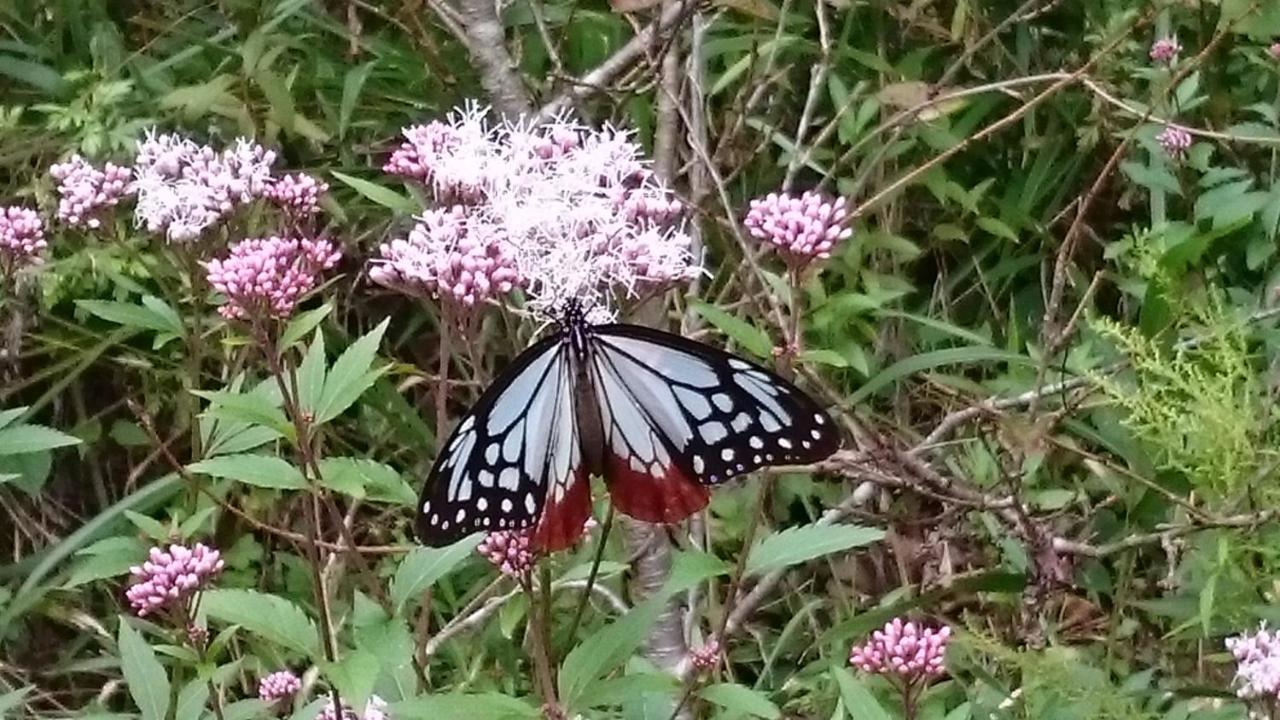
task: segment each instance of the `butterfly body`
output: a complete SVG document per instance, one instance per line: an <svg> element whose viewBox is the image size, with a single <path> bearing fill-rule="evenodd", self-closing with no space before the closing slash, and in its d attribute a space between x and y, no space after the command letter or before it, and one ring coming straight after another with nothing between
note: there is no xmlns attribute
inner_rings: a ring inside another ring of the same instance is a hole
<svg viewBox="0 0 1280 720"><path fill-rule="evenodd" d="M445 545L475 532L534 528L535 548L557 550L576 542L590 513L590 475L602 476L617 510L643 521L675 523L705 507L711 487L765 466L808 463L825 458L838 448L841 440L830 418L800 390L763 367L678 335L629 324L590 325L576 308L569 308L553 333L526 349L505 369L458 424L442 447L421 494L416 528L419 539L430 545Z"/></svg>

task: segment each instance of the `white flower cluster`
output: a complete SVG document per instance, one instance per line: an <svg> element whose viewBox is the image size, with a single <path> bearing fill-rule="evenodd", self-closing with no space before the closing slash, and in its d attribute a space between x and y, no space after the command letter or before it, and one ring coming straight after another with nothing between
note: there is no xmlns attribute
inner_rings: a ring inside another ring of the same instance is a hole
<svg viewBox="0 0 1280 720"><path fill-rule="evenodd" d="M423 289L468 306L516 287L524 288L533 310L553 319L567 300L576 300L596 317L605 316L614 296L632 296L690 278L700 272L690 252L691 242L680 221L682 206L649 169L640 149L629 133L608 127L597 131L562 120L548 124L486 123L484 111L473 107L453 113L447 121L404 129L404 142L383 168L388 172L426 183L439 203L450 207L450 222L466 229L455 242L440 242L441 234L423 225L406 239L385 244L370 273L377 282L410 290Z"/></svg>

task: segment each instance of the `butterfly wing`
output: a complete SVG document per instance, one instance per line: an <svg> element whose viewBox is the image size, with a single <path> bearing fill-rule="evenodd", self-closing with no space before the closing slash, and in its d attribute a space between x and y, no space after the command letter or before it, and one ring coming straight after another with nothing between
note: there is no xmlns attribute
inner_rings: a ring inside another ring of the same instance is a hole
<svg viewBox="0 0 1280 720"><path fill-rule="evenodd" d="M706 505L706 485L716 485L765 466L816 462L837 451L841 436L829 416L801 390L768 369L725 352L673 334L634 325L618 324L592 327L592 372L606 440L606 481L619 511L651 522L674 522Z"/></svg>
<svg viewBox="0 0 1280 720"><path fill-rule="evenodd" d="M556 550L573 543L581 533L589 508L589 496L574 410L573 376L569 350L558 334L541 340L522 353L490 386L460 422L443 445L420 496L416 533L424 544L442 547L478 531L521 530L536 526L535 547Z"/></svg>

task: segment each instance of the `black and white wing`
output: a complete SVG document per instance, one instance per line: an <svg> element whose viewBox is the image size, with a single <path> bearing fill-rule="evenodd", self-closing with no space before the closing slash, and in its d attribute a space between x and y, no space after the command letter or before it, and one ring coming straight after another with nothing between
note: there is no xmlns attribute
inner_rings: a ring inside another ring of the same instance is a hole
<svg viewBox="0 0 1280 720"><path fill-rule="evenodd" d="M716 485L765 466L808 463L824 459L838 449L842 440L831 418L805 393L770 370L720 350L673 334L635 325L615 324L591 327L592 376L604 430L606 477L612 498L622 512L651 522L671 522L688 516L707 503L706 485Z"/></svg>
<svg viewBox="0 0 1280 720"><path fill-rule="evenodd" d="M506 368L460 421L440 451L421 494L416 525L417 536L425 545L445 546L478 531L521 530L538 526L534 540L538 548L561 549L580 537L590 507L589 490L574 409L574 376L569 349L559 334L544 339L524 351ZM569 538L569 526L576 521L576 528Z"/></svg>

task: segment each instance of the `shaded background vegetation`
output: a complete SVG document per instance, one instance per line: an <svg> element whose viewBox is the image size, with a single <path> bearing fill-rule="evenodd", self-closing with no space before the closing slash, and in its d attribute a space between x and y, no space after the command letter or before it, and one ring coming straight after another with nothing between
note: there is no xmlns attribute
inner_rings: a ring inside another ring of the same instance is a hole
<svg viewBox="0 0 1280 720"><path fill-rule="evenodd" d="M1268 50L1280 30L1280 10L1262 2L999 1L837 2L737 0L633 9L592 2L517 0L501 5L501 26L515 67L493 66L489 47L467 33L485 22L485 3L320 1L116 2L0 2L0 199L52 210L56 207L48 166L75 151L98 160L126 158L146 127L174 128L219 145L243 134L280 150L281 164L328 180L327 229L348 255L324 296L333 309L321 326L335 352L390 317L378 356L391 367L324 435L331 452L384 462L404 476L377 500L329 488L368 564L333 575L344 646L373 647L368 581L390 583L408 549L413 493L435 455L434 380L442 329L436 308L371 286L361 267L380 242L408 231L418 191L378 172L404 126L439 117L472 98L510 114L567 108L588 123L631 127L689 206L709 274L647 318L767 361L791 344L800 382L842 414L847 448L823 466L720 492L694 532L729 567L756 535L838 517L886 530L883 542L735 584L722 572L679 604L689 642L729 623L728 661L720 680L750 689L752 701L699 701L683 712L864 718L900 715L887 685L842 674L849 645L892 616L915 612L958 629L949 678L930 689L922 717L1242 717L1221 638L1280 616L1275 607L1276 238L1280 220L1280 62ZM136 303L151 294L185 308L208 301L163 248L122 219L106 234L53 229L49 260L28 292L5 299L0 406L81 439L75 448L0 457L0 545L0 705L15 713L133 712L116 641L122 577L150 542L173 533L213 539L229 561L220 585L287 597L314 617L296 502L274 491L215 483L214 498L195 492L170 465L200 459L191 419L206 405L189 391L220 389L245 369L244 339L206 315L193 372L190 342L160 341L154 326L105 317L78 300ZM472 698L477 716L536 715L540 703L522 644L526 604L515 598L479 628L424 652L425 639L469 606L492 571L468 558L423 601L399 607L389 622L414 642L394 651L418 661L407 685L391 660L373 670L380 692L412 713L442 712L430 699L445 692L501 693L517 704ZM779 264L733 230L750 198L782 188L841 193L858 209L853 237L791 294ZM213 669L167 648L163 629L144 628L174 681L210 678L227 703L248 695L258 674L306 655L253 634L250 620ZM450 393L450 415L460 413L531 334L514 316L493 311ZM642 679L669 662L649 648L611 677L639 679L578 708L585 716L667 717L677 690ZM632 605L654 589L647 574L626 532L613 538L602 582ZM1156 138L1169 122L1188 128L1196 141L1184 158L1171 157ZM1171 68L1148 59L1151 42L1175 34L1184 49ZM553 562L556 577L571 579L593 555L590 546ZM561 649L611 623L616 609L601 605ZM668 698L657 712L619 689ZM226 231L232 238L261 229L251 216ZM331 523L321 533L334 544L348 537Z"/></svg>

